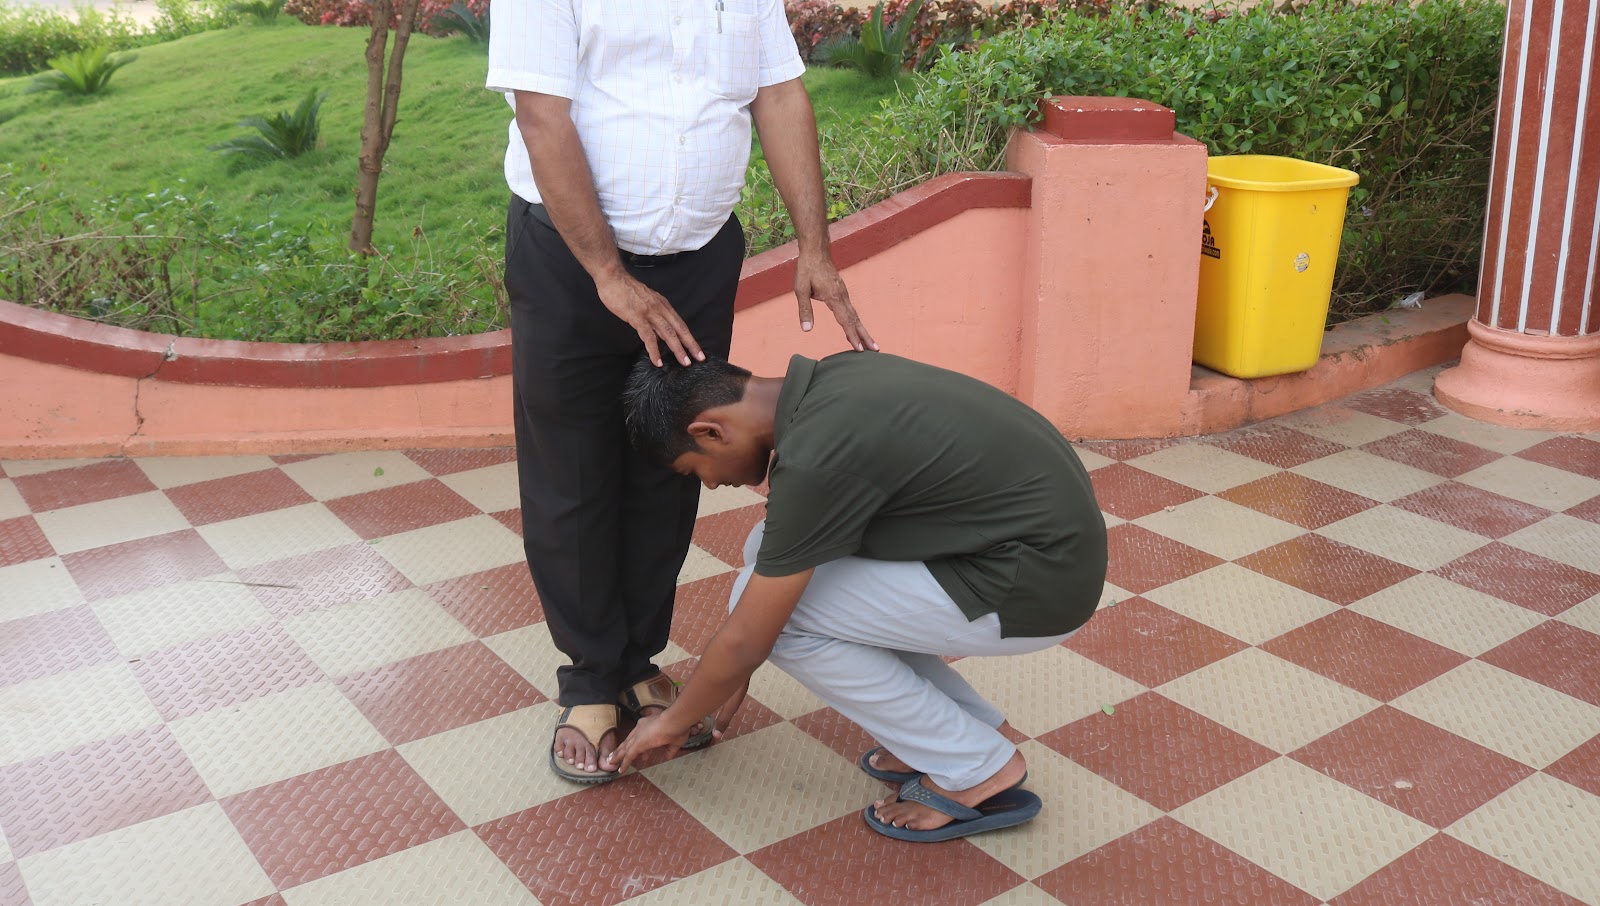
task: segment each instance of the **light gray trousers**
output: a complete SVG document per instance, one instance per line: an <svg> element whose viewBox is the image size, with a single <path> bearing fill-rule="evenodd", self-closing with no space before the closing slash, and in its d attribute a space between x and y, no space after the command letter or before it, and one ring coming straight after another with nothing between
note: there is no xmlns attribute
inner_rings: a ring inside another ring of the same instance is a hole
<svg viewBox="0 0 1600 906"><path fill-rule="evenodd" d="M1052 647L1070 636L1001 638L998 619L993 613L970 622L921 562L892 562L850 557L819 565L768 659L844 716L861 726L888 750L946 790L970 789L1000 771L1017 749L997 729L1005 717L944 660L942 656L1002 656L1026 654ZM764 529L764 522L755 526L744 547L745 562L731 593L730 612L736 605L751 577Z"/></svg>

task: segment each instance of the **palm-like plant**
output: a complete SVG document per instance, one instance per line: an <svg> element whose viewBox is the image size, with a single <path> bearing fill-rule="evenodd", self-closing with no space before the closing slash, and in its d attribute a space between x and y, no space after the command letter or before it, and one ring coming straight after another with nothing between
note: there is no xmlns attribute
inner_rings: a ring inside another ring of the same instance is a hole
<svg viewBox="0 0 1600 906"><path fill-rule="evenodd" d="M285 5L285 0L237 0L227 7L228 12L251 17L258 21L265 22L274 22Z"/></svg>
<svg viewBox="0 0 1600 906"><path fill-rule="evenodd" d="M457 1L433 17L433 24L435 28L456 30L468 37L474 43L484 43L488 41L490 12L487 6L481 16L475 12L464 2Z"/></svg>
<svg viewBox="0 0 1600 906"><path fill-rule="evenodd" d="M108 47L98 47L56 57L47 61L52 70L36 76L25 91L29 93L56 91L78 95L93 95L103 91L116 71L137 58L131 54L111 55Z"/></svg>
<svg viewBox="0 0 1600 906"><path fill-rule="evenodd" d="M318 94L314 87L307 94L296 109L267 115L248 117L240 121L239 126L256 130L258 134L239 136L211 146L209 150L237 155L240 162L295 158L315 148L319 133L318 112L328 93Z"/></svg>
<svg viewBox="0 0 1600 906"><path fill-rule="evenodd" d="M912 0L892 27L884 27L884 1L879 0L869 19L862 27L860 37L849 36L829 43L818 49L817 59L826 65L857 69L874 78L889 78L901 70L907 41L913 24L925 0Z"/></svg>

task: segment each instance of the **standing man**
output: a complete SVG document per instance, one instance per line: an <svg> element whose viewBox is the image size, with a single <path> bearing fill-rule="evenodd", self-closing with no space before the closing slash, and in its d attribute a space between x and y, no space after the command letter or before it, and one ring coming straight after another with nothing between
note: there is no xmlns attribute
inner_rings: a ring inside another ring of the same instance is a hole
<svg viewBox="0 0 1600 906"><path fill-rule="evenodd" d="M745 180L753 119L772 174L796 228L799 250L795 287L802 331L812 329L812 300L826 304L856 351L875 348L830 257L815 121L781 0L504 0L494 11L487 87L504 92L514 110L504 168L512 195L507 221L505 281L511 304L515 422L525 550L555 644L572 662L558 669L560 715L549 762L561 777L585 784L615 779L600 763L618 744L619 705L642 717L658 712L675 700L676 688L651 661L667 644L675 587L696 518L699 485L634 452L625 437L620 399L628 373L641 348L658 367L664 350L680 363L729 354L736 289L745 250L742 228L732 213ZM694 727L691 745L710 741L710 720Z"/></svg>

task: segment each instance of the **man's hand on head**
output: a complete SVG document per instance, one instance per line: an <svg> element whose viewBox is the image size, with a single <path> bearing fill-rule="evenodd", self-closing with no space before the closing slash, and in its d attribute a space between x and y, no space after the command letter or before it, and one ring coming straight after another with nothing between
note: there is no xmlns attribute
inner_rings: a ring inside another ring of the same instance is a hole
<svg viewBox="0 0 1600 906"><path fill-rule="evenodd" d="M596 281L597 291L605 307L637 332L652 363L658 367L662 365L660 343L665 342L676 361L687 367L693 361L704 361L705 355L678 313L664 297L623 270L610 278Z"/></svg>

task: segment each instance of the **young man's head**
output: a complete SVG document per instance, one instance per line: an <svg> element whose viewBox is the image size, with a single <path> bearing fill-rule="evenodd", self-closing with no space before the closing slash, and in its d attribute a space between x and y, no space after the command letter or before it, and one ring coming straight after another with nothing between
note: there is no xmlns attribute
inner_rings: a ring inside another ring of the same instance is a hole
<svg viewBox="0 0 1600 906"><path fill-rule="evenodd" d="M632 369L624 394L625 421L633 446L650 458L684 475L694 475L709 488L725 485L758 485L765 480L772 450L772 415L747 400L747 391L753 379L750 372L714 357L684 367L668 359L659 367L642 357Z"/></svg>

